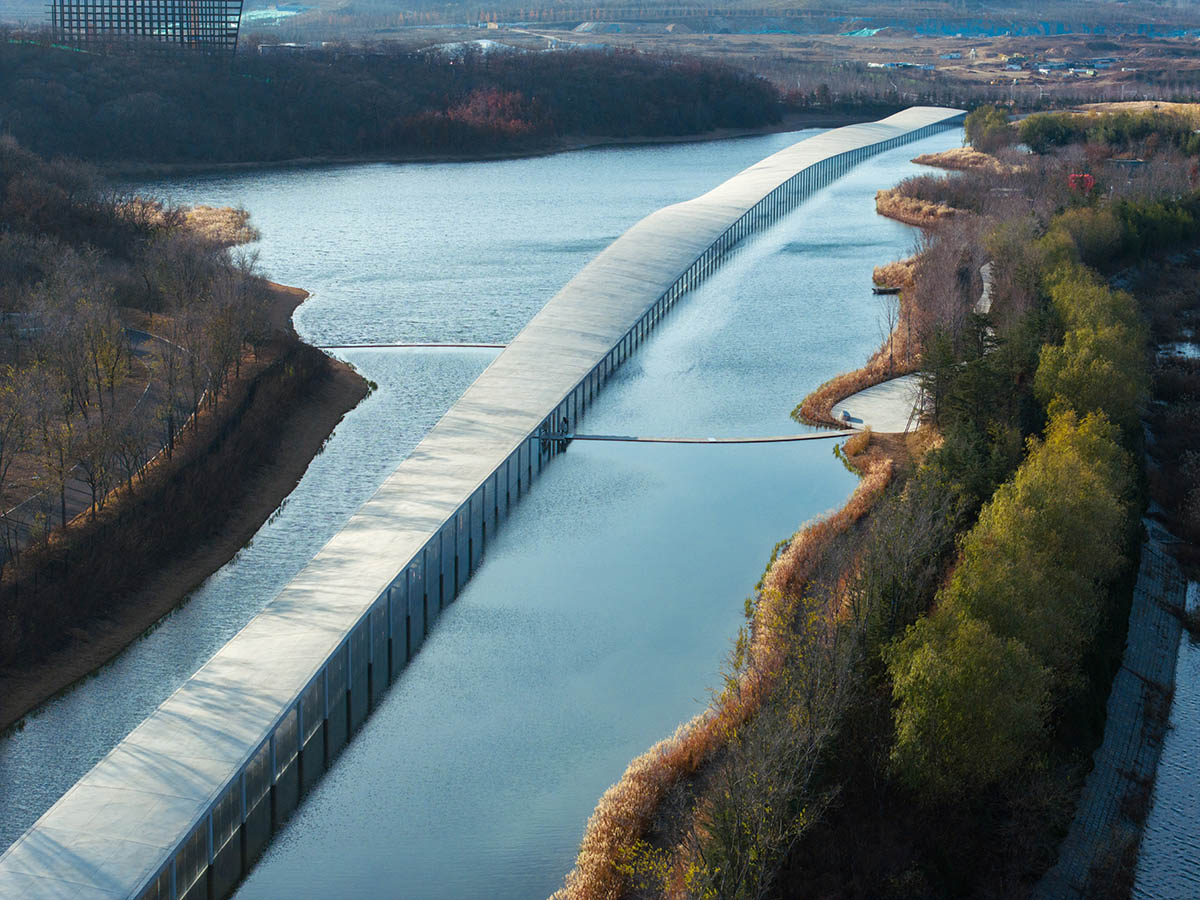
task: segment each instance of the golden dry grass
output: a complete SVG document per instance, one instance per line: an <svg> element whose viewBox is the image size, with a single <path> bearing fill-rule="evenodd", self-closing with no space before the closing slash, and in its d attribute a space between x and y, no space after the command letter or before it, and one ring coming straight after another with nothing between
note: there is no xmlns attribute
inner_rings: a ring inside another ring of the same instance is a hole
<svg viewBox="0 0 1200 900"><path fill-rule="evenodd" d="M912 256L905 259L891 262L875 267L873 271L873 281L876 285L910 290L914 287L917 256Z"/></svg>
<svg viewBox="0 0 1200 900"><path fill-rule="evenodd" d="M860 461L855 459L862 473L862 478L846 504L835 513L811 523L800 530L764 577L765 592L783 595L794 592L810 579L822 554L832 539L859 521L872 507L889 483L894 470L894 461L887 455L881 453Z"/></svg>
<svg viewBox="0 0 1200 900"><path fill-rule="evenodd" d="M913 163L955 171L976 171L996 175L1009 175L1021 172L1022 167L1004 163L992 155L967 147L959 147L940 152L921 155L913 159Z"/></svg>
<svg viewBox="0 0 1200 900"><path fill-rule="evenodd" d="M178 218L178 213L167 208L159 201L139 197L135 197L120 205L119 210L127 218L154 228L182 225L204 241L224 247L231 247L259 240L259 232L249 224L250 215L246 210L229 207L213 207L201 205L181 210L182 218Z"/></svg>
<svg viewBox="0 0 1200 900"><path fill-rule="evenodd" d="M229 207L213 207L200 205L187 210L185 214L185 225L203 239L222 246L230 247L257 241L260 235L249 223L249 214L246 210Z"/></svg>
<svg viewBox="0 0 1200 900"><path fill-rule="evenodd" d="M848 459L856 457L869 447L871 441L872 431L871 427L867 426L863 430L847 439L842 448L842 452Z"/></svg>
<svg viewBox="0 0 1200 900"><path fill-rule="evenodd" d="M1002 162L994 156L967 146L954 146L948 150L943 150L937 154L922 154L912 161L920 166L930 166L940 169L948 169L954 172L982 172L989 175L1014 175L1025 171L1023 166L1011 166L1006 162Z"/></svg>
<svg viewBox="0 0 1200 900"><path fill-rule="evenodd" d="M879 190L876 195L876 210L880 214L904 223L924 228L929 228L960 215L961 211L941 203L930 202L901 194L897 188Z"/></svg>

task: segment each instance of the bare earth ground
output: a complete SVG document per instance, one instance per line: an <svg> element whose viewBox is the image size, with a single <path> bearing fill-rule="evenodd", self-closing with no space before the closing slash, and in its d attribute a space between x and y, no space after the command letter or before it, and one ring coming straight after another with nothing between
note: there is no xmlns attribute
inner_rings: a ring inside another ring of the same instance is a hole
<svg viewBox="0 0 1200 900"><path fill-rule="evenodd" d="M215 571L234 557L292 491L338 422L365 396L367 389L363 379L345 364L332 359L333 375L308 402L303 414L280 423L283 433L276 459L255 476L254 486L218 536L197 548L190 556L164 567L113 619L90 626L85 642L81 640L49 658L45 663L25 671L0 673L0 731L7 729L31 710L109 662L160 619L176 608ZM303 290L273 284L276 295L271 314L273 323L288 328L292 311L308 296Z"/></svg>

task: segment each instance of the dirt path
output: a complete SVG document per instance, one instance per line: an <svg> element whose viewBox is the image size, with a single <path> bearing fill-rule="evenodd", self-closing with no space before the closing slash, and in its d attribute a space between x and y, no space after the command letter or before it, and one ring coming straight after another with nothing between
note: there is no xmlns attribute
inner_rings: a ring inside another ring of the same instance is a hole
<svg viewBox="0 0 1200 900"><path fill-rule="evenodd" d="M0 672L0 732L8 728L34 708L109 662L165 615L177 607L216 570L233 558L294 488L338 422L368 393L364 380L347 365L331 359L332 375L298 413L281 422L281 442L274 461L255 474L252 487L218 536L197 547L188 557L172 561L149 579L112 618L89 625L87 632L76 632L72 644L28 670ZM292 311L309 295L301 290L273 284L277 299L272 308L272 323L289 328Z"/></svg>

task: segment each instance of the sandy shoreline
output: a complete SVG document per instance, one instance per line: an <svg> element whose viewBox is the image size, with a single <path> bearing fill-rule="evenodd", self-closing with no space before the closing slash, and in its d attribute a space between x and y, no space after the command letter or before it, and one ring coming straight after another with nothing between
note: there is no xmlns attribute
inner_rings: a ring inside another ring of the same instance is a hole
<svg viewBox="0 0 1200 900"><path fill-rule="evenodd" d="M382 163L461 163L533 158L598 147L660 145L714 141L789 132L810 128L829 128L878 120L880 111L859 113L787 113L777 124L747 129L722 128L695 135L620 138L564 137L541 148L486 154L422 154L368 155L345 157L306 157L282 160L217 163L95 163L96 167L106 175L133 178L157 177L174 175Z"/></svg>
<svg viewBox="0 0 1200 900"><path fill-rule="evenodd" d="M30 669L0 673L0 733L8 729L47 700L68 689L118 656L122 651L183 603L207 578L235 556L292 491L337 424L367 393L366 383L350 366L331 358L332 375L297 413L281 423L282 435L276 458L253 476L253 484L218 535L200 545L187 557L174 560L153 575L117 614L73 634L74 642ZM271 310L272 324L289 329L291 314L309 294L301 289L272 284L276 297Z"/></svg>

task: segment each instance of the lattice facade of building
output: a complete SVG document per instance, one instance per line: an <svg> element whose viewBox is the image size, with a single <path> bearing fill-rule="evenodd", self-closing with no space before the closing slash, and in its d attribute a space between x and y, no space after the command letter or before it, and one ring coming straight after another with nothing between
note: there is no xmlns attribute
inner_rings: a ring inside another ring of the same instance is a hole
<svg viewBox="0 0 1200 900"><path fill-rule="evenodd" d="M52 29L58 42L77 47L86 47L124 42L157 42L210 53L235 53L244 0L51 0L48 10Z"/></svg>

